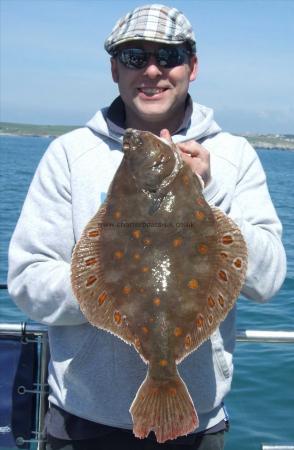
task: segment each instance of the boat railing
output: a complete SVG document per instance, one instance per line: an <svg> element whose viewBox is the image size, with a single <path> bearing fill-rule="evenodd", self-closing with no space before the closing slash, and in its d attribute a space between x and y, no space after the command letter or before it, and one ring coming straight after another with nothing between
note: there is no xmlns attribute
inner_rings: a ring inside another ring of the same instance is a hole
<svg viewBox="0 0 294 450"><path fill-rule="evenodd" d="M293 444L289 444L285 443L287 444L272 445L268 444L262 444L261 450L294 450L294 446Z"/></svg>

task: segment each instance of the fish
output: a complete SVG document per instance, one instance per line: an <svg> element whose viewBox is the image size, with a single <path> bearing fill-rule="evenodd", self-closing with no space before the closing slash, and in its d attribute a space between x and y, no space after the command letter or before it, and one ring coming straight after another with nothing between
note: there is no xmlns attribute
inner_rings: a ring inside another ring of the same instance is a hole
<svg viewBox="0 0 294 450"><path fill-rule="evenodd" d="M159 444L191 433L199 427L197 411L184 380L180 377L177 366L211 336L233 307L245 281L247 266L247 250L245 241L238 226L221 210L208 204L203 195L203 185L200 178L181 157L175 144L167 142L150 132L127 128L123 138L123 158L110 185L105 201L85 228L73 251L71 265L71 281L73 291L87 320L94 326L111 333L134 347L148 367L146 375L130 407L134 435L139 438L145 438L153 431Z"/></svg>

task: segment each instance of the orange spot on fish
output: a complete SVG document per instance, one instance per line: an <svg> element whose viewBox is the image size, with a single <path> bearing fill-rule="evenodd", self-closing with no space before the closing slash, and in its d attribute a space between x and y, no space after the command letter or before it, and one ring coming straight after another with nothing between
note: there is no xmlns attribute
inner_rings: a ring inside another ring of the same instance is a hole
<svg viewBox="0 0 294 450"><path fill-rule="evenodd" d="M141 231L137 229L138 230L134 230L132 231L132 235L135 239L139 239L140 238L142 233L141 232Z"/></svg>
<svg viewBox="0 0 294 450"><path fill-rule="evenodd" d="M141 269L142 272L145 273L149 272L149 270L150 270L148 266L143 266Z"/></svg>
<svg viewBox="0 0 294 450"><path fill-rule="evenodd" d="M174 335L177 337L181 336L183 333L183 332L182 328L178 327L177 326L174 330Z"/></svg>
<svg viewBox="0 0 294 450"><path fill-rule="evenodd" d="M141 257L139 253L134 253L133 255L133 259L137 261L141 259Z"/></svg>
<svg viewBox="0 0 294 450"><path fill-rule="evenodd" d="M224 235L222 239L222 243L225 245L231 245L233 242L233 237L230 235Z"/></svg>
<svg viewBox="0 0 294 450"><path fill-rule="evenodd" d="M177 394L177 392L176 388L172 387L171 386L168 390L169 395L174 396L178 395Z"/></svg>
<svg viewBox="0 0 294 450"><path fill-rule="evenodd" d="M149 332L149 331L148 327L144 326L141 327L143 328L141 328L144 334L148 334Z"/></svg>
<svg viewBox="0 0 294 450"><path fill-rule="evenodd" d="M101 235L99 234L101 233L99 229L91 229L93 230L89 230L87 234L89 238L96 238Z"/></svg>
<svg viewBox="0 0 294 450"><path fill-rule="evenodd" d="M199 284L197 280L195 279L191 279L188 283L188 287L191 289L197 289L199 286Z"/></svg>
<svg viewBox="0 0 294 450"><path fill-rule="evenodd" d="M157 387L152 387L151 390L152 394L158 395L159 393L159 388Z"/></svg>
<svg viewBox="0 0 294 450"><path fill-rule="evenodd" d="M166 367L168 365L168 361L166 359L162 359L159 361L159 365L162 367Z"/></svg>
<svg viewBox="0 0 294 450"><path fill-rule="evenodd" d="M140 293L144 293L145 291L145 290L142 286L139 290Z"/></svg>
<svg viewBox="0 0 294 450"><path fill-rule="evenodd" d="M191 336L189 335L188 334L185 338L184 344L186 349L190 348L191 347L192 339L191 341Z"/></svg>
<svg viewBox="0 0 294 450"><path fill-rule="evenodd" d="M86 283L86 287L88 287L92 285L97 281L97 277L93 275L90 275L87 279Z"/></svg>
<svg viewBox="0 0 294 450"><path fill-rule="evenodd" d="M173 240L173 247L177 248L181 246L183 241L181 238L177 238Z"/></svg>
<svg viewBox="0 0 294 450"><path fill-rule="evenodd" d="M95 264L97 263L97 259L93 257L94 258L91 258L85 259L85 264L86 266L90 266Z"/></svg>
<svg viewBox="0 0 294 450"><path fill-rule="evenodd" d="M98 297L98 302L100 306L106 301L107 297L107 295L105 291L103 291Z"/></svg>
<svg viewBox="0 0 294 450"><path fill-rule="evenodd" d="M224 270L220 270L222 271L219 271L218 275L220 279L221 280L225 282L229 281L228 280L227 274Z"/></svg>
<svg viewBox="0 0 294 450"><path fill-rule="evenodd" d="M187 175L183 175L182 179L183 183L183 184L187 186L189 183L189 176Z"/></svg>
<svg viewBox="0 0 294 450"><path fill-rule="evenodd" d="M200 313L198 314L197 315L196 320L196 324L197 328L203 328L204 324L204 316Z"/></svg>
<svg viewBox="0 0 294 450"><path fill-rule="evenodd" d="M141 344L139 338L136 337L134 340L134 344L137 349L140 350L141 348Z"/></svg>
<svg viewBox="0 0 294 450"><path fill-rule="evenodd" d="M114 219L119 220L120 219L122 214L121 213L120 211L115 211L113 215Z"/></svg>
<svg viewBox="0 0 294 450"><path fill-rule="evenodd" d="M115 311L114 314L114 320L117 325L120 325L122 321L122 317L120 312L119 311Z"/></svg>
<svg viewBox="0 0 294 450"><path fill-rule="evenodd" d="M233 262L234 266L238 269L241 269L242 267L242 260L240 258L236 258Z"/></svg>
<svg viewBox="0 0 294 450"><path fill-rule="evenodd" d="M196 202L199 206L204 207L205 205L205 200L201 197L197 197Z"/></svg>
<svg viewBox="0 0 294 450"><path fill-rule="evenodd" d="M215 301L212 296L208 296L208 301L207 299L208 305L211 309L212 308L215 306Z"/></svg>
<svg viewBox="0 0 294 450"><path fill-rule="evenodd" d="M146 238L143 240L143 244L147 246L151 245L151 241L152 242L150 238Z"/></svg>
<svg viewBox="0 0 294 450"><path fill-rule="evenodd" d="M124 286L122 290L124 294L128 295L131 291L131 287L129 285L125 285L127 286Z"/></svg>
<svg viewBox="0 0 294 450"><path fill-rule="evenodd" d="M205 215L203 211L197 210L194 214L196 219L200 221L203 221L205 217Z"/></svg>
<svg viewBox="0 0 294 450"><path fill-rule="evenodd" d="M221 307L223 308L225 303L224 298L220 293L218 296L218 301Z"/></svg>
<svg viewBox="0 0 294 450"><path fill-rule="evenodd" d="M132 339L132 335L129 329L127 327L126 330L125 329L127 339L131 340Z"/></svg>
<svg viewBox="0 0 294 450"><path fill-rule="evenodd" d="M161 301L159 297L155 297L153 300L154 305L159 306L161 302Z"/></svg>
<svg viewBox="0 0 294 450"><path fill-rule="evenodd" d="M122 251L118 250L119 251L115 251L114 254L114 259L119 260L123 258L124 254Z"/></svg>
<svg viewBox="0 0 294 450"><path fill-rule="evenodd" d="M203 244L199 244L197 249L198 251L201 255L206 255L208 252L208 247L207 245L202 243Z"/></svg>

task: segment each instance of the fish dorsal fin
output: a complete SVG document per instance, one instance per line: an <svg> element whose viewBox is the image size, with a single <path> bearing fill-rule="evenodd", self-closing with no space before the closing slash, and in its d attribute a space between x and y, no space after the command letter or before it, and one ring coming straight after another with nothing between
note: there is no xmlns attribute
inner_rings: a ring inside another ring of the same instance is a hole
<svg viewBox="0 0 294 450"><path fill-rule="evenodd" d="M225 214L218 208L212 206L212 211L216 222L217 230L217 239L214 268L213 273L207 292L203 309L197 313L192 327L189 334L185 338L184 348L176 361L179 362L211 336L211 335L225 318L234 305L239 295L246 276L247 264L247 247L239 227Z"/></svg>
<svg viewBox="0 0 294 450"><path fill-rule="evenodd" d="M99 327L116 335L129 344L133 343L133 337L124 318L116 307L115 302L105 287L103 272L103 261L101 255L101 237L103 234L103 220L106 213L107 203L105 202L85 228L81 237L73 251L71 267L71 280L74 293L79 302L82 312L92 325Z"/></svg>

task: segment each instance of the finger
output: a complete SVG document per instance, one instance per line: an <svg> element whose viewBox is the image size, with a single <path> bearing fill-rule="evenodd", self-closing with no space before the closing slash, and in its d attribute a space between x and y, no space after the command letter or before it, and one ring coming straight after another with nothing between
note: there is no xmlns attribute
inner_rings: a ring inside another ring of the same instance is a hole
<svg viewBox="0 0 294 450"><path fill-rule="evenodd" d="M160 132L160 137L164 139L170 143L172 143L172 139L170 133L168 129L162 129Z"/></svg>
<svg viewBox="0 0 294 450"><path fill-rule="evenodd" d="M192 148L184 144L179 144L178 147L181 152L190 156L196 157L200 155L201 153L199 149L194 147L192 147Z"/></svg>
<svg viewBox="0 0 294 450"><path fill-rule="evenodd" d="M187 163L191 168L194 172L194 169L199 167L202 163L201 159L196 157L196 158L190 156L192 155L182 152L181 151L180 155L183 161Z"/></svg>
<svg viewBox="0 0 294 450"><path fill-rule="evenodd" d="M201 148L200 144L199 144L195 141L189 141L181 143L178 144L178 148L184 152L187 153L193 154L193 155L197 153L198 154Z"/></svg>
<svg viewBox="0 0 294 450"><path fill-rule="evenodd" d="M195 141L190 141L183 143L177 145L179 149L187 154L190 154L190 156L203 158L207 158L209 154L208 150L200 144Z"/></svg>
<svg viewBox="0 0 294 450"><path fill-rule="evenodd" d="M191 155L188 154L184 152L181 152L180 155L183 160L188 163L191 161Z"/></svg>

